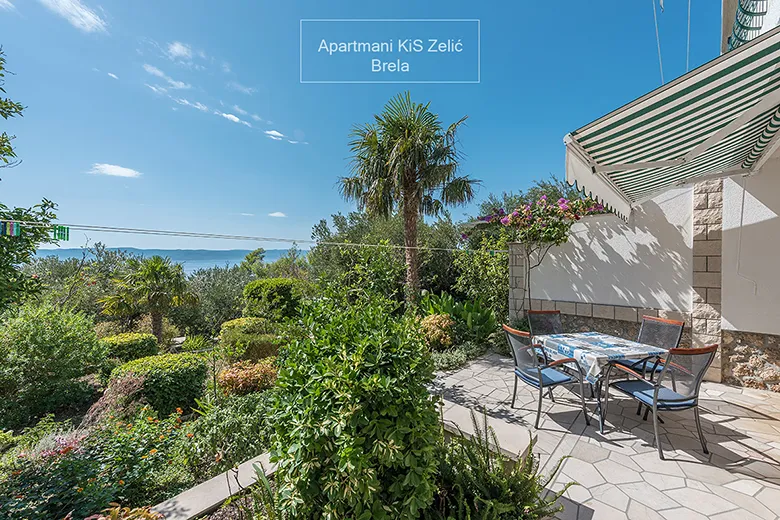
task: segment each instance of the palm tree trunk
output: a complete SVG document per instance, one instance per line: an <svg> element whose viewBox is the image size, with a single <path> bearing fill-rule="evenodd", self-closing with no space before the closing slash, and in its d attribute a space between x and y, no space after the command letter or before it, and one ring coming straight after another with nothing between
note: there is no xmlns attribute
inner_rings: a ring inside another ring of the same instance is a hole
<svg viewBox="0 0 780 520"><path fill-rule="evenodd" d="M152 334L156 337L161 348L164 347L163 342L163 318L162 314L157 312L151 313L152 329Z"/></svg>
<svg viewBox="0 0 780 520"><path fill-rule="evenodd" d="M419 293L420 287L418 257L417 242L419 211L419 202L412 186L413 181L406 181L403 192L404 242L406 247L405 252L405 256L407 269L406 284L406 300L408 304L412 304L416 303Z"/></svg>

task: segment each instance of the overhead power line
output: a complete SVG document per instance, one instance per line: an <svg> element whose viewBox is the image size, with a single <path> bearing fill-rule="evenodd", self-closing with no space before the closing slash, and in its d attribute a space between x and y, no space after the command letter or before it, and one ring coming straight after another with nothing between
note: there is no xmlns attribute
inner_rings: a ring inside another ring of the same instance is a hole
<svg viewBox="0 0 780 520"><path fill-rule="evenodd" d="M308 239L295 239L291 238L254 236L180 231L148 229L76 224L63 223L49 224L31 221L11 221L19 224L23 227L35 227L52 228L56 225L67 227L74 230L100 232L142 235L170 236L177 237L214 239L237 240L263 242L277 242L295 244L310 244L318 246L355 247L366 247L407 250L408 249L451 252L460 251L473 251L473 250L453 248L443 248L420 246L410 246L387 244L377 244L346 242L319 241ZM487 250L492 253L508 253L508 250ZM12 222L9 220L0 220L0 222Z"/></svg>
<svg viewBox="0 0 780 520"><path fill-rule="evenodd" d="M657 15L656 9L655 0L651 0L652 5L653 9L653 14L655 27L655 31L657 43L658 56L661 80L662 85L665 83L663 69L661 48L659 30ZM663 3L661 0L661 7L663 10Z"/></svg>

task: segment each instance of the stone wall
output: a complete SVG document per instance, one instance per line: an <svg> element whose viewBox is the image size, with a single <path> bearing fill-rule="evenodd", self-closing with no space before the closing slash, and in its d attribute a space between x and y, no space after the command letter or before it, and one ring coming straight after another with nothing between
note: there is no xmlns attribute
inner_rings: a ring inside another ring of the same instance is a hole
<svg viewBox="0 0 780 520"><path fill-rule="evenodd" d="M727 330L722 330L722 342L724 382L740 386L759 389L767 389L780 393L780 336Z"/></svg>
<svg viewBox="0 0 780 520"><path fill-rule="evenodd" d="M693 346L698 347L721 343L721 289L722 233L723 211L723 181L719 179L694 184L693 195L693 273L692 316ZM722 347L708 370L707 381L722 381Z"/></svg>

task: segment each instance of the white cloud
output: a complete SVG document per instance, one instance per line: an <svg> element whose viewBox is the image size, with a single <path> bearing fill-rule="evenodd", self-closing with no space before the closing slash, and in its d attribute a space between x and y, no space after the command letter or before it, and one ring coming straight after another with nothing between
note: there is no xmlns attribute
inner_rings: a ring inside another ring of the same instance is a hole
<svg viewBox="0 0 780 520"><path fill-rule="evenodd" d="M256 215L252 213L240 213L241 216L249 217L253 217Z"/></svg>
<svg viewBox="0 0 780 520"><path fill-rule="evenodd" d="M156 67L148 64L144 64L143 67L146 72L152 75L160 78L164 80L168 83L169 87L173 89L190 89L192 85L179 81L175 80L168 76L162 71Z"/></svg>
<svg viewBox="0 0 780 520"><path fill-rule="evenodd" d="M173 42L169 43L167 48L166 53L171 60L178 61L190 61L193 55L191 47L188 45L178 41Z"/></svg>
<svg viewBox="0 0 780 520"><path fill-rule="evenodd" d="M50 10L63 18L76 28L87 33L98 32L107 33L107 22L100 17L96 12L85 5L79 0L38 0Z"/></svg>
<svg viewBox="0 0 780 520"><path fill-rule="evenodd" d="M135 178L140 177L142 173L132 169L110 164L100 163L94 163L92 168L88 173L97 175L118 176L116 177Z"/></svg>
<svg viewBox="0 0 780 520"><path fill-rule="evenodd" d="M251 128L251 124L246 121L242 120L238 117L233 114L220 112L221 111L214 111L214 114L221 116L226 119L234 123L238 123Z"/></svg>
<svg viewBox="0 0 780 520"><path fill-rule="evenodd" d="M269 130L264 132L264 133L270 137L275 138L282 139L280 138L286 137L281 133L275 130Z"/></svg>
<svg viewBox="0 0 780 520"><path fill-rule="evenodd" d="M221 66L222 67L222 71L227 74L231 72L231 67L230 63L226 62L223 62Z"/></svg>
<svg viewBox="0 0 780 520"><path fill-rule="evenodd" d="M254 120L258 122L264 121L263 120L260 116L256 114L252 114L251 117Z"/></svg>
<svg viewBox="0 0 780 520"><path fill-rule="evenodd" d="M15 10L15 7L13 3L9 0L0 0L0 9L6 10L9 11Z"/></svg>
<svg viewBox="0 0 780 520"><path fill-rule="evenodd" d="M239 114L243 115L247 115L248 113L248 112L237 105L233 105L233 109Z"/></svg>
<svg viewBox="0 0 780 520"><path fill-rule="evenodd" d="M190 102L189 100L182 98L172 98L175 102L181 105L192 107L204 112L208 112L208 107L200 102Z"/></svg>
<svg viewBox="0 0 780 520"><path fill-rule="evenodd" d="M144 84L155 93L158 94L166 94L168 90L163 87L159 86L155 86L148 84Z"/></svg>
<svg viewBox="0 0 780 520"><path fill-rule="evenodd" d="M117 75L114 74L109 72L110 73L107 73L108 76L112 78L117 80L119 79Z"/></svg>
<svg viewBox="0 0 780 520"><path fill-rule="evenodd" d="M278 211L267 214L269 217L282 218L286 218L287 216L285 213Z"/></svg>
<svg viewBox="0 0 780 520"><path fill-rule="evenodd" d="M230 81L232 82L227 83L227 88L244 94L251 95L256 92L256 88L246 86L239 83L235 81Z"/></svg>
<svg viewBox="0 0 780 520"><path fill-rule="evenodd" d="M299 141L289 140L288 139L288 143L293 144L299 144Z"/></svg>

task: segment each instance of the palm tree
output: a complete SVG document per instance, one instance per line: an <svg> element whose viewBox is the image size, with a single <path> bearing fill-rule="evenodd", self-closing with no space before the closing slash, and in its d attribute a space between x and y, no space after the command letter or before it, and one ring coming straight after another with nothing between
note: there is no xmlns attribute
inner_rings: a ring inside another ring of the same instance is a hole
<svg viewBox="0 0 780 520"><path fill-rule="evenodd" d="M404 217L404 240L407 270L407 302L415 302L419 290L417 235L419 215L436 216L447 206L466 203L472 199L477 181L466 176L459 176L460 156L456 148L456 131L468 118L462 118L445 129L437 116L429 110L430 103L420 104L411 101L410 93L398 95L389 101L381 114L375 115L373 123L354 126L351 133L352 175L340 179L340 190L345 199L356 201L360 210L386 218L399 208Z"/></svg>
<svg viewBox="0 0 780 520"><path fill-rule="evenodd" d="M188 292L184 273L181 264L173 264L170 259L155 255L149 258L139 259L132 258L128 261L129 273L122 278L115 281L118 287L117 293L102 299L104 314L122 316L128 313L136 313L140 310L151 313L152 332L161 344L163 340L163 317L170 309L192 301L196 297Z"/></svg>

